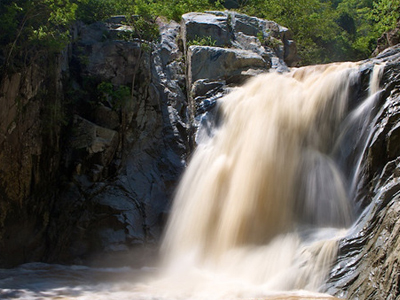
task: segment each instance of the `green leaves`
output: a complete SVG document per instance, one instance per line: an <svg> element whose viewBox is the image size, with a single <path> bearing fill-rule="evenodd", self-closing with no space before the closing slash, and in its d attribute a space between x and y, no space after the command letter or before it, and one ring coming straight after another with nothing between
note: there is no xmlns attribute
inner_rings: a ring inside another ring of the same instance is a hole
<svg viewBox="0 0 400 300"><path fill-rule="evenodd" d="M187 43L187 46L195 45L200 46L215 46L216 44L216 40L215 40L210 36L200 37L196 36L193 40L189 40Z"/></svg>
<svg viewBox="0 0 400 300"><path fill-rule="evenodd" d="M241 8L243 12L260 17L272 20L291 29L297 42L300 55L302 59L302 64L319 63L348 60L358 60L368 57L374 49L377 39L384 31L394 27L400 16L400 0L301 0L297 1L285 0L246 0Z"/></svg>
<svg viewBox="0 0 400 300"><path fill-rule="evenodd" d="M77 8L77 4L68 0L22 0L16 1L4 0L0 5L0 26L3 30L0 34L0 57L5 58L2 62L3 68L13 68L29 64L45 53L49 54L59 52L65 46L69 39L68 27L75 19L75 12Z"/></svg>
<svg viewBox="0 0 400 300"><path fill-rule="evenodd" d="M135 38L153 41L158 37L158 29L155 21L158 16L162 16L179 21L183 14L191 11L224 10L220 0L0 0L0 63L8 66L28 63L39 52L47 51L53 53L60 51L69 40L69 25L77 19L82 20L88 23L106 19L111 16L122 14L128 16L128 21L135 29ZM374 49L377 38L385 31L393 28L400 17L400 0L237 0L237 7L241 12L275 21L293 31L304 64L319 63L342 60L356 60L367 57ZM202 43L210 43L206 41L198 41Z"/></svg>
<svg viewBox="0 0 400 300"><path fill-rule="evenodd" d="M76 18L86 23L91 23L103 20L116 13L119 9L118 5L114 3L114 6L112 2L116 1L102 0L75 0L78 6L76 12Z"/></svg>
<svg viewBox="0 0 400 300"><path fill-rule="evenodd" d="M371 17L376 23L376 30L380 32L386 31L391 29L395 27L398 20L400 16L400 0L379 0L373 2L373 8L371 13Z"/></svg>
<svg viewBox="0 0 400 300"><path fill-rule="evenodd" d="M105 102L109 102L109 103L113 109L119 109L123 108L127 101L129 101L131 92L130 88L124 85L122 85L118 87L114 87L112 83L108 82L102 82L97 86L97 90L100 92L101 96L101 100Z"/></svg>
<svg viewBox="0 0 400 300"><path fill-rule="evenodd" d="M68 26L71 22L75 20L75 13L78 7L78 5L67 0L44 0L43 3L47 7L48 11L48 21L55 26Z"/></svg>
<svg viewBox="0 0 400 300"><path fill-rule="evenodd" d="M88 23L106 19L107 18L112 15L138 15L146 19L154 18L158 16L163 16L178 21L181 19L182 14L192 11L203 11L209 9L224 9L219 0L215 1L216 0L74 0L78 3L77 18Z"/></svg>

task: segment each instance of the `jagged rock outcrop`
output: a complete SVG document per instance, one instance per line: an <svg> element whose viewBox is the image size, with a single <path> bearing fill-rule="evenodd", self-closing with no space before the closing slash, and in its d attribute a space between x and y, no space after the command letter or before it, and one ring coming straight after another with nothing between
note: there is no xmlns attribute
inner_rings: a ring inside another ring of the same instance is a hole
<svg viewBox="0 0 400 300"><path fill-rule="evenodd" d="M381 37L378 38L376 48L373 53L372 56L376 56L382 52L386 49L390 47L392 47L400 43L400 22L396 23L396 27L388 31L383 33Z"/></svg>
<svg viewBox="0 0 400 300"><path fill-rule="evenodd" d="M210 11L205 13L187 13L182 16L182 27L181 32L186 58L187 73L186 84L188 93L189 109L195 133L200 124L207 124L207 113L214 108L218 99L228 92L230 87L244 83L248 79L253 76L273 69L279 72L288 71L288 67L297 63L299 59L291 31L272 21L265 20L230 11ZM199 138L197 133L194 142Z"/></svg>
<svg viewBox="0 0 400 300"><path fill-rule="evenodd" d="M287 65L291 66L297 63L299 59L292 34L287 28L281 26L275 22L261 19L234 12L227 11L223 12L217 11L211 11L206 13L190 13L182 15L182 38L184 43L187 47L204 39L206 42L213 43L213 46L247 50L256 53L264 58L269 65L272 59L272 68L279 68L279 60L284 60Z"/></svg>
<svg viewBox="0 0 400 300"><path fill-rule="evenodd" d="M183 65L177 62L183 55L177 44L179 25L175 23L160 23L161 42L149 45L150 51L143 50L143 42L136 39L125 41L112 34L119 29L114 17L111 24L98 23L80 28L80 38L75 45L74 55L78 63L77 76L73 78L72 85L76 91L91 90L95 94L101 91L100 95L86 95L90 99L78 98L79 107L72 126L69 147L65 152L65 168L70 171L70 181L62 193L62 201L65 207L76 212L74 220L67 220L64 240L52 235L56 246L53 255L56 259L60 257L67 259L79 257L85 259L90 253L124 251L133 246L156 241L159 237L165 212L177 181L184 166L188 151L188 123L186 98L183 91ZM73 207L69 204L71 199L77 199ZM104 35L113 37L104 40ZM101 90L101 86L106 87L106 91Z"/></svg>
<svg viewBox="0 0 400 300"><path fill-rule="evenodd" d="M187 53L188 75L188 87L192 86L198 79L225 80L229 83L237 84L242 82L249 77L249 73L253 75L260 71L264 71L270 68L286 70L286 64L291 65L296 63L298 59L295 45L292 40L290 31L274 22L227 11L226 12L189 13L182 16L182 38Z"/></svg>

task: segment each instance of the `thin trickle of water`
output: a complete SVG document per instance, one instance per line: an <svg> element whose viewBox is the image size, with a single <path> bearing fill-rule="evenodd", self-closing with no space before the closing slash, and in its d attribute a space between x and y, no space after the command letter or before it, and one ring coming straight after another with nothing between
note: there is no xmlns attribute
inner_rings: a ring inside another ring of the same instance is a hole
<svg viewBox="0 0 400 300"><path fill-rule="evenodd" d="M348 188L350 199L353 199L357 191L357 186L359 183L363 165L364 154L368 146L368 142L371 137L371 129L376 123L376 119L379 113L377 115L375 109L380 96L380 92L379 83L383 73L384 65L374 65L370 78L368 93L368 97L362 102L352 111L348 115L342 123L340 136L336 141L335 148L335 153L336 160L346 175Z"/></svg>
<svg viewBox="0 0 400 300"><path fill-rule="evenodd" d="M371 78L368 98L353 110L350 105L352 90L359 80L359 65L352 63L343 63L300 68L285 74L270 73L258 76L221 99L219 108L221 121L212 131L212 137L201 139L177 190L161 249L162 263L156 272L152 271L151 279L138 284L129 276L144 273L132 270L125 274L128 279L96 284L91 279L75 288L47 288L46 293L18 288L17 282L0 276L0 291L20 296L28 295L28 299L62 299L61 294L76 299L244 299L267 299L328 299L329 295L316 294L321 290L337 251L337 242L353 219L353 204L351 199L361 166L361 159L369 137L368 126L377 97L382 69L375 67ZM3 289L7 281L15 284L15 289Z"/></svg>
<svg viewBox="0 0 400 300"><path fill-rule="evenodd" d="M369 96L373 96L374 95L380 91L380 81L382 77L384 69L385 64L375 64L373 70L372 75L370 79L369 88Z"/></svg>
<svg viewBox="0 0 400 300"><path fill-rule="evenodd" d="M379 85L384 69L384 65L375 65L370 80L369 88L368 92L369 96L359 107L353 114L352 118L354 123L358 122L358 128L360 128L358 135L360 139L356 142L359 146L360 150L355 152L355 156L357 160L351 180L350 194L354 197L357 191L357 186L360 180L360 177L363 166L363 162L364 154L368 146L368 142L371 138L372 130L370 130L376 123L377 119L380 114L376 114L374 119L372 119L374 115L373 112L379 97L380 90Z"/></svg>

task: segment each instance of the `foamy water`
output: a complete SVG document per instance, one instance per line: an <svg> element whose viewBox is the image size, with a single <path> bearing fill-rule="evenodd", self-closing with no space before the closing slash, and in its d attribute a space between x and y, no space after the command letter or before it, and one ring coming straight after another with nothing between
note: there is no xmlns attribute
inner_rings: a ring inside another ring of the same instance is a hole
<svg viewBox="0 0 400 300"><path fill-rule="evenodd" d="M11 270L0 270L0 299L18 299L29 300L52 299L104 300L151 300L190 299L214 299L201 294L194 295L193 293L188 294L184 287L185 280L179 279L171 286L171 280L163 279L157 279L159 270L151 268L133 269L128 267L118 268L92 268L80 266L67 266L52 264L30 263ZM332 299L329 295L322 294L305 291L291 291L293 292L279 293L269 292L263 295L262 299ZM253 298L246 295L237 299L258 299L262 298ZM172 295L170 291L172 287L178 288ZM213 284L210 280L208 284L209 288ZM214 282L217 289L219 283ZM228 299L236 299L229 297Z"/></svg>
<svg viewBox="0 0 400 300"><path fill-rule="evenodd" d="M215 129L215 136L199 144L179 185L161 247L161 264L155 269L100 269L39 264L29 264L13 270L0 271L0 295L13 299L60 299L64 297L76 299L193 299L326 299L330 296L317 293L323 290L324 283L337 253L337 243L353 220L352 186L362 165L359 158L368 136L368 123L358 121L369 119L375 102L374 96L379 90L380 69L376 68L371 77L369 98L350 112L351 90L359 79L358 64L343 63L297 69L287 74L266 74L258 76L220 100L221 126ZM357 151L346 151L354 140L362 144ZM349 129L354 122L360 130L354 133Z"/></svg>

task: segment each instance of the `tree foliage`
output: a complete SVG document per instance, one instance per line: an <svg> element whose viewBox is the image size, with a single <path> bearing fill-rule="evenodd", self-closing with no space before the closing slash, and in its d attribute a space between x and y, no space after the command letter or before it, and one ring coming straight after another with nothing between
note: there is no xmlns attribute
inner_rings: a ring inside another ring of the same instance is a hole
<svg viewBox="0 0 400 300"><path fill-rule="evenodd" d="M373 5L372 14L372 18L376 23L375 29L378 31L386 31L391 29L395 27L397 22L399 21L400 15L400 0L380 0L378 1L374 1Z"/></svg>
<svg viewBox="0 0 400 300"><path fill-rule="evenodd" d="M2 0L0 4L0 64L7 67L29 63L44 51L51 52L60 51L69 38L69 27L72 22L78 19L88 23L106 19L112 15L137 16L133 19L128 17L143 39L148 39L155 35L155 17L162 16L179 21L182 14L190 11L223 10L224 6L252 15L276 21L292 30L298 45L303 64L316 63L345 60L356 60L367 57L373 51L377 39L384 31L394 27L400 16L400 0L238 0Z"/></svg>
<svg viewBox="0 0 400 300"><path fill-rule="evenodd" d="M289 28L293 31L299 46L300 54L303 59L303 64L328 62L332 61L353 60L367 57L372 51L377 38L382 32L374 24L382 17L372 18L372 12L376 1L370 0L301 0L297 1L285 0L247 0L242 3L241 9L247 13L273 20Z"/></svg>
<svg viewBox="0 0 400 300"><path fill-rule="evenodd" d="M15 64L21 64L25 65L34 60L44 52L49 53L60 51L68 40L69 36L68 25L75 20L75 12L78 6L77 3L67 0L22 0L16 1L6 0L2 0L0 7L0 43L0 57L5 67L15 66Z"/></svg>

